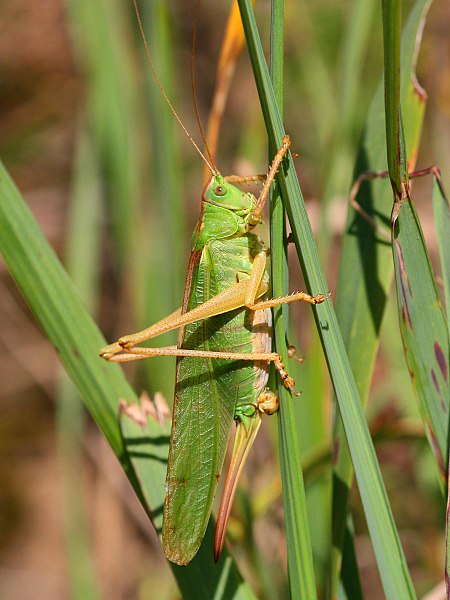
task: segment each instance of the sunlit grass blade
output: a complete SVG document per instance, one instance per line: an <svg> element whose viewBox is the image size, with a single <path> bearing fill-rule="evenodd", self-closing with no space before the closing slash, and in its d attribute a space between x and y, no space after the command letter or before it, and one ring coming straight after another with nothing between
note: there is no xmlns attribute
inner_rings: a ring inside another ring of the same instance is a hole
<svg viewBox="0 0 450 600"><path fill-rule="evenodd" d="M392 254L390 244L349 205L341 255L337 292L336 311L361 400L366 403L379 344L379 336L386 302L393 276ZM414 71L429 0L419 0L414 6L405 25L402 37L402 61L401 94L408 154L413 157L417 156L425 105L425 97L421 89L417 87ZM331 561L329 598L334 597L338 586L342 547L347 520L346 513L347 501L353 478L353 469L347 448L345 432L339 414L337 414L334 429L335 455L333 497L333 544ZM368 114L363 141L355 168L355 178L364 172L378 172L386 169L385 138L385 121L383 107L383 84L381 80ZM387 232L392 204L389 180L385 178L373 180L362 185L356 197L357 202L379 227Z"/></svg>
<svg viewBox="0 0 450 600"><path fill-rule="evenodd" d="M98 355L99 348L105 345L105 340L84 307L70 279L36 223L30 211L3 166L0 163L0 251L11 273L45 334L58 353L60 359L79 391L84 403L115 453L146 511L150 515L151 511L126 453L118 423L118 408L121 399L137 402L137 398L125 378L119 366L105 363ZM214 582L216 594L220 595L223 590L229 590L229 598L245 598L252 597L233 563L224 560L209 577L203 567L203 578L191 577L189 568L173 569L184 598L201 598L206 585L205 580ZM146 478L146 484L152 491L152 509L163 505L166 468L164 461L153 461ZM147 437L158 440L167 432L153 420L149 420Z"/></svg>
<svg viewBox="0 0 450 600"><path fill-rule="evenodd" d="M388 598L414 598L415 596L406 562L395 525L368 429L363 413L355 383L331 301L327 301L313 309L344 424L366 517L385 592ZM283 200L287 210L295 243L308 289L312 293L327 292L327 286L312 233L298 181L291 160L285 171L279 170L279 179ZM284 129L269 76L253 12L248 0L239 0L243 23L263 113L270 142L274 146L281 146Z"/></svg>
<svg viewBox="0 0 450 600"><path fill-rule="evenodd" d="M343 18L343 30L340 43L336 50L340 58L334 67L320 54L324 40L316 39L321 28L319 7L303 1L297 4L298 37L302 50L298 57L302 66L301 95L308 94L312 108L317 117L316 129L317 135L308 149L316 158L314 164L320 165L320 174L313 186L319 190L322 216L319 221L318 247L322 257L327 255L333 236L329 236L330 222L328 209L337 205L337 201L346 195L351 177L351 168L356 152L368 97L368 88L360 85L364 60L370 50L372 28L376 2L359 0L346 6L341 4L339 8ZM299 370L289 364L295 379L301 381L303 397L298 406L297 427L309 423L307 434L301 436L301 446L310 443L312 447L329 438L328 407L320 399L325 398L327 390L319 342L315 340L308 348L304 365ZM310 521L315 569L319 587L328 590L331 516L328 512L331 489L331 475L327 474L309 486L307 491L308 505L311 509ZM313 516L318 512L324 515L318 520ZM291 76L288 83L295 82L295 78Z"/></svg>
<svg viewBox="0 0 450 600"><path fill-rule="evenodd" d="M341 57L338 66L339 74L336 81L335 99L337 119L321 119L323 128L329 127L323 147L324 158L321 164L321 173L317 184L321 190L320 197L321 209L323 216L320 220L318 243L321 256L328 256L333 238L330 234L330 220L327 216L331 208L336 205L338 200L347 195L352 175L352 170L364 121L364 112L368 102L368 90L359 83L363 80L364 59L369 53L372 40L372 30L374 17L378 3L373 0L358 0L347 7L348 15L339 49ZM330 547L328 543L322 550L323 576L323 587L331 597L336 596L336 587L339 574L336 568L330 568ZM329 508L329 498L332 493L332 474L327 480L327 487L322 481L322 505L325 510ZM331 538L332 512L328 519L321 520L317 526L326 531L326 543ZM347 572L352 571L352 579L356 588L359 584L359 574L356 563L347 565ZM314 506L318 506L318 499L316 493L313 500ZM333 73L329 73L329 80L334 81ZM352 542L349 538L347 546L352 547ZM316 572L319 565L316 557ZM350 457L346 455L350 466ZM349 552L347 559L352 556ZM313 422L317 424L317 417Z"/></svg>
<svg viewBox="0 0 450 600"><path fill-rule="evenodd" d="M288 574L291 597L308 600L316 597L312 552L306 506L306 501L298 440L295 429L295 417L292 397L278 379L277 393L280 401L279 430L279 445L283 495L282 496L285 519L286 540L288 555ZM279 184L273 186L271 197L271 252L272 296L278 297L288 293L286 247L285 211L281 200ZM284 2L272 2L271 29L271 49L270 54L271 76L278 105L281 115L283 111ZM274 311L275 349L283 356L283 360L287 363L286 332L286 325L283 318L283 307L277 307ZM278 149L271 142L269 154L273 156Z"/></svg>
<svg viewBox="0 0 450 600"><path fill-rule="evenodd" d="M66 369L77 385L92 415L120 460L124 461L123 446L117 424L117 404L120 397L132 398L134 394L118 368L103 364L98 356L98 350L104 342L103 337L88 315L72 283L42 233L3 166L0 173L0 248L6 263L42 328L57 351Z"/></svg>

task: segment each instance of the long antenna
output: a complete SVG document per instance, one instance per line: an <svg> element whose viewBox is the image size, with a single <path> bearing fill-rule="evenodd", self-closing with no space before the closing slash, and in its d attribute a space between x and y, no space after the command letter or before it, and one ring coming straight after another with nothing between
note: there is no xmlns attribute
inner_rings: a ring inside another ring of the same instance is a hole
<svg viewBox="0 0 450 600"><path fill-rule="evenodd" d="M196 49L197 33L198 17L200 4L200 0L196 0L195 11L192 45L191 62L191 80L193 99L196 117L200 133L210 162L215 166L206 138L200 116L196 91L195 74L195 63Z"/></svg>
<svg viewBox="0 0 450 600"><path fill-rule="evenodd" d="M162 94L176 119L186 135L210 170L212 174L216 174L217 170L214 165L213 161L210 162L204 155L181 120L166 93L157 74L152 60L147 41L144 31L138 7L137 0L133 0L134 7L140 32L144 45L150 67L155 80Z"/></svg>

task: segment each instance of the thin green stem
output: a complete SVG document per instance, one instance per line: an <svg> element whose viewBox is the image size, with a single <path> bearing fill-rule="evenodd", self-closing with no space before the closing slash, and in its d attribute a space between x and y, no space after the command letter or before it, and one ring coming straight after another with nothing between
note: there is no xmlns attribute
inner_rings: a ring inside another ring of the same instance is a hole
<svg viewBox="0 0 450 600"><path fill-rule="evenodd" d="M401 0L383 0L383 27L384 61L385 106L386 122L386 136L388 167L390 177L396 199L400 199L402 195L402 186L408 182L408 170L402 121L400 99L400 53L401 31Z"/></svg>
<svg viewBox="0 0 450 600"><path fill-rule="evenodd" d="M279 442L286 538L288 557L288 577L291 597L308 600L316 597L312 551L306 507L306 500L297 431L295 425L295 417L292 397L279 380L278 387L278 394L281 406L279 420ZM287 266L285 214L278 183L274 183L271 193L271 263L273 296L278 297L288 293L288 270ZM281 114L283 110L284 32L284 1L273 0L271 21L270 72L279 109ZM286 332L286 321L282 307L274 308L275 348L287 363ZM270 143L270 156L274 156L276 148Z"/></svg>

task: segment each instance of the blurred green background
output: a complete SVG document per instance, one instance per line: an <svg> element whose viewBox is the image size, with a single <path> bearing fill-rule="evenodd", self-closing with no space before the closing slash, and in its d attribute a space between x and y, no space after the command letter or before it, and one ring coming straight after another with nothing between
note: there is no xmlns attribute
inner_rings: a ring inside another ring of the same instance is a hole
<svg viewBox="0 0 450 600"><path fill-rule="evenodd" d="M44 232L71 273L81 294L109 340L163 317L181 304L191 231L198 215L203 165L165 107L145 61L131 2L120 0L42 0L37 4L19 0L3 0L0 24L0 156L22 191ZM74 398L75 393L60 372L56 355L40 333L5 267L0 261L0 457L0 597L5 598L176 598L178 593L156 537L106 443ZM299 157L297 165L312 225L320 246L332 293L336 282L340 242L356 154L368 108L382 70L380 5L369 0L361 14L354 49L348 46L358 3L327 0L320 3L286 2L285 123ZM384 320L381 344L367 411L389 496L417 591L424 593L442 580L444 506L403 359L393 294ZM251 533L271 570L263 587L268 598L285 597L285 554L276 440L276 420L265 423L239 492L229 531L243 572L258 588L258 556L246 541ZM321 524L314 514L315 497L330 464L331 401L329 384L308 308L293 305L289 311L299 353L307 359L295 374L303 394L299 401L299 424L313 531L319 540ZM438 164L449 189L450 89L449 5L443 0L436 0L429 13L416 73L429 98L417 168ZM190 71L194 2L141 2L143 21L158 74L189 130L198 139L191 92ZM249 63L245 51L236 70L220 138L217 164L223 173L260 173L267 168L265 132ZM197 95L204 123L211 104L218 56L229 4L204 2L199 11L196 62ZM384 598L356 489L350 499L355 521L358 564L367 598ZM170 358L126 367L137 391L162 391L171 403L174 363ZM430 212L431 179L414 182L414 194L431 257L436 258L435 234ZM256 8L263 39L267 38L270 4L258 1ZM298 266L292 259L290 290L304 289ZM316 549L316 568L321 571L320 549Z"/></svg>

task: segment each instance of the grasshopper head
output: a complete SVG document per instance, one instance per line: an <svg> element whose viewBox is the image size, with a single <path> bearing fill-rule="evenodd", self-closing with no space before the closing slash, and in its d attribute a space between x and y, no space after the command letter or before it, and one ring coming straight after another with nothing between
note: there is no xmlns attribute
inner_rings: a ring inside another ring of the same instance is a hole
<svg viewBox="0 0 450 600"><path fill-rule="evenodd" d="M200 219L194 232L192 243L192 247L197 250L203 247L206 243L216 240L243 235L249 231L248 217L254 209L257 200L252 194L243 192L227 181L220 174L216 173L212 177L204 190L202 197L202 209Z"/></svg>
<svg viewBox="0 0 450 600"><path fill-rule="evenodd" d="M204 202L235 212L239 216L243 217L249 214L253 209L256 203L254 195L250 193L244 193L235 186L225 180L223 176L219 174L214 174L211 179L205 190L203 197Z"/></svg>

